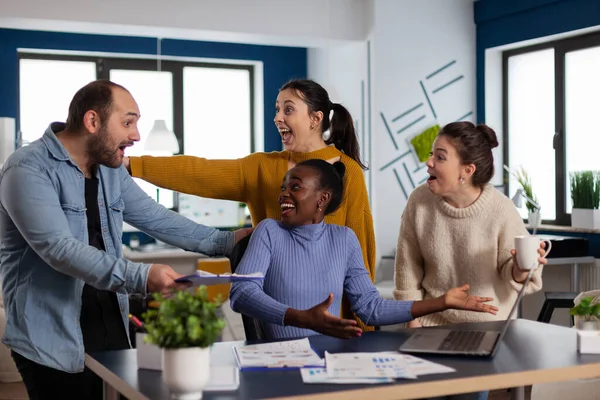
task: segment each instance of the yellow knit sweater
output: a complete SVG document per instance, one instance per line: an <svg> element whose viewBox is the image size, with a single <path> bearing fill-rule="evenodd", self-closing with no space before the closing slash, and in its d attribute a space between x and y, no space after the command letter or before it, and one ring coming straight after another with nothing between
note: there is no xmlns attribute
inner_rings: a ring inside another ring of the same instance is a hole
<svg viewBox="0 0 600 400"><path fill-rule="evenodd" d="M280 219L281 211L278 201L278 196L283 179L290 166L309 159L331 160L339 157L346 167L344 199L339 209L325 217L325 222L349 227L354 231L361 245L365 265L373 281L375 277L375 241L373 223L363 172L356 162L333 146L329 146L316 151L305 153L287 152L255 153L241 159L227 160L211 160L190 156L154 157L147 156L130 158L130 165L133 176L141 178L157 186L184 193L202 197L243 202L248 205L254 227L265 218ZM346 318L353 317L346 300L341 313ZM370 330L358 318L354 316L363 329Z"/></svg>

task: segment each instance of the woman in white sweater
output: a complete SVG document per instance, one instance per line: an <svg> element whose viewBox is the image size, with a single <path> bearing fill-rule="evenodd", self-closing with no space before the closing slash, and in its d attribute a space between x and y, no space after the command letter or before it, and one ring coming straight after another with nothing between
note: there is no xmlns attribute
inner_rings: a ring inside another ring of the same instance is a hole
<svg viewBox="0 0 600 400"><path fill-rule="evenodd" d="M408 323L408 327L435 326L465 322L477 322L506 319L528 272L519 268L514 257L514 236L529 234L512 201L489 183L494 173L492 149L499 145L495 132L485 124L476 126L469 122L457 122L446 125L437 136L427 165L430 176L426 183L413 191L403 212L395 262L395 288L394 295L397 300L418 300L438 297L443 294L444 288L456 286L463 282L470 282L472 295L491 297L499 308L497 315L470 313L458 310L449 310L421 317ZM541 268L537 269L526 289L526 295L538 291L542 288ZM476 393L466 397L450 397L455 398L487 399L487 393ZM543 245L541 245L539 263L545 264Z"/></svg>

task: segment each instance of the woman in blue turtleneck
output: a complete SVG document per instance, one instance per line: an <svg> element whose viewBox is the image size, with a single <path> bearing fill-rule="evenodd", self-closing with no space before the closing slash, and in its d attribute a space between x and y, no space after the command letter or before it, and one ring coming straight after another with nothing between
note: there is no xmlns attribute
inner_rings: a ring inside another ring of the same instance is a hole
<svg viewBox="0 0 600 400"><path fill-rule="evenodd" d="M353 311L368 325L388 325L406 322L424 315L451 308L496 314L497 308L485 303L493 299L468 295L469 285L451 289L439 298L419 301L398 301L381 299L364 266L359 243L351 228L323 223L324 216L335 212L342 202L344 166L340 161L332 164L322 160L308 160L298 164L286 173L279 198L281 209L281 221L266 219L257 225L245 254L236 272L242 274L261 272L265 274L265 280L232 283L230 298L232 309L262 321L267 339L299 338L318 333L345 338L360 336L362 332L356 325L356 321L339 318L343 292L347 295Z"/></svg>

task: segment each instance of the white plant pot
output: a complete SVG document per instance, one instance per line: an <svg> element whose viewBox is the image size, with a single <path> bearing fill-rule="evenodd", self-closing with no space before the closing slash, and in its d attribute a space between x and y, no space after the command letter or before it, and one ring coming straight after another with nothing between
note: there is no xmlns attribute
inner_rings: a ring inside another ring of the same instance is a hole
<svg viewBox="0 0 600 400"><path fill-rule="evenodd" d="M577 344L578 352L582 354L600 354L600 330L577 330Z"/></svg>
<svg viewBox="0 0 600 400"><path fill-rule="evenodd" d="M195 347L193 348L169 349L163 349L162 366L162 374L163 380L170 391L172 398L182 400L197 400L202 398L202 391L209 379L210 375L210 347L204 348Z"/></svg>
<svg viewBox="0 0 600 400"><path fill-rule="evenodd" d="M600 210L594 209L581 209L573 208L571 218L571 226L575 228L590 229L595 230L600 228Z"/></svg>

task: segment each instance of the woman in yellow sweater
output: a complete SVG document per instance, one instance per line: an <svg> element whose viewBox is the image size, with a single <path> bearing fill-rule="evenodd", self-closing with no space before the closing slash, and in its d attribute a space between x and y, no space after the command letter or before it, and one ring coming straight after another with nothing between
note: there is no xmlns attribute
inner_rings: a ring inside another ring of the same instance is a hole
<svg viewBox="0 0 600 400"><path fill-rule="evenodd" d="M359 158L359 147L351 116L347 109L340 104L331 102L327 91L319 84L311 80L294 80L285 84L280 90L275 106L276 113L274 120L282 139L284 151L267 153L255 153L241 159L227 160L211 160L190 156L156 157L147 156L126 158L124 162L133 176L143 179L160 187L202 197L243 202L248 205L254 227L265 218L278 219L282 211L277 201L283 179L287 172L298 163L310 159L321 159L332 163L340 160L346 167L345 187L347 188L341 207L333 213L325 217L325 222L350 227L360 241L364 262L372 281L375 277L375 243L373 223L363 173L364 165ZM342 310L345 318L352 317L348 303L344 301ZM370 330L355 317L363 329Z"/></svg>

